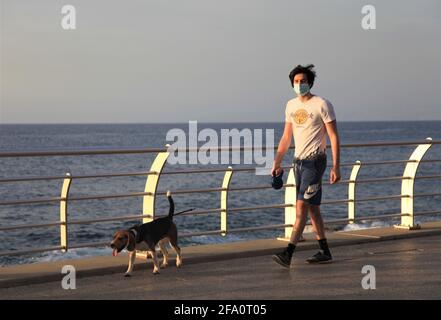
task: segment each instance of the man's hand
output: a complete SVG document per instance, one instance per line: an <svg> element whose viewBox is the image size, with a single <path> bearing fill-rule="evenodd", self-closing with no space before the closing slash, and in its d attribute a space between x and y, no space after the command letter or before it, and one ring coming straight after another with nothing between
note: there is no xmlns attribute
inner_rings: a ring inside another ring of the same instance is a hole
<svg viewBox="0 0 441 320"><path fill-rule="evenodd" d="M275 176L279 175L282 169L281 170L281 165L278 163L274 163L271 171L271 176L277 175Z"/></svg>
<svg viewBox="0 0 441 320"><path fill-rule="evenodd" d="M333 184L338 182L341 178L340 171L339 167L333 167L330 173L330 184Z"/></svg>

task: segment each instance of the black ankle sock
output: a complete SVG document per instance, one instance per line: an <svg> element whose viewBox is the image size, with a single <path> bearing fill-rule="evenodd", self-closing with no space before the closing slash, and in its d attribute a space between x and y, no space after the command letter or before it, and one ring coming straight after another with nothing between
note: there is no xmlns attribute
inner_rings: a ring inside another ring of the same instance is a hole
<svg viewBox="0 0 441 320"><path fill-rule="evenodd" d="M321 250L323 250L323 253L329 256L330 258L331 256L331 254L328 246L327 239L326 238L318 240L319 245Z"/></svg>
<svg viewBox="0 0 441 320"><path fill-rule="evenodd" d="M287 249L288 254L292 255L296 247L294 244L290 243L289 242Z"/></svg>

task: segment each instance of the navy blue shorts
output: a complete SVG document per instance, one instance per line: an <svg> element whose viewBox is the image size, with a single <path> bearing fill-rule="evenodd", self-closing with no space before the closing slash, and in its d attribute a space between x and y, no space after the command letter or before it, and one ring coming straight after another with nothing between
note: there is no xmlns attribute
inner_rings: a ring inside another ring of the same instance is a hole
<svg viewBox="0 0 441 320"><path fill-rule="evenodd" d="M302 200L311 205L321 205L322 189L322 178L326 168L327 161L326 154L320 154L315 156L310 160L294 160L294 171L297 195L297 200Z"/></svg>

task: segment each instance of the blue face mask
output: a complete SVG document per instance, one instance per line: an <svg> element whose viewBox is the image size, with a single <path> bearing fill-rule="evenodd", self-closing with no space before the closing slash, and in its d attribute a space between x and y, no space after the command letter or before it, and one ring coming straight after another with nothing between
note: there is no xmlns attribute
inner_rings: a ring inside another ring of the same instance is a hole
<svg viewBox="0 0 441 320"><path fill-rule="evenodd" d="M309 93L310 89L309 84L305 83L301 83L299 84L294 84L294 85L293 89L296 94L300 96L304 96Z"/></svg>

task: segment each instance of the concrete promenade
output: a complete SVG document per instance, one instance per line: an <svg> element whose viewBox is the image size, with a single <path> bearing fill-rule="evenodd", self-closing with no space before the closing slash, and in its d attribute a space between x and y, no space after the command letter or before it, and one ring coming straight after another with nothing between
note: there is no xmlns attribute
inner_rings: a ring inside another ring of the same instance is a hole
<svg viewBox="0 0 441 320"><path fill-rule="evenodd" d="M152 275L151 259L147 262L138 258L132 278L123 278L128 263L126 254L116 257L102 257L0 268L0 299L207 299L441 299L441 222L422 224L422 229L412 231L390 228L385 228L329 233L328 238L334 257L333 264L317 265L307 265L304 260L317 251L317 242L309 235L306 242L299 244L291 270L285 269L271 261L271 255L285 246L287 242L270 239L227 244L196 246L183 248L184 266L178 270L174 265L174 255L171 255L171 264L158 275ZM61 267L68 264L75 266L77 271L76 290L61 289ZM364 290L360 283L364 275L361 271L364 265L373 265L376 271L376 290Z"/></svg>

